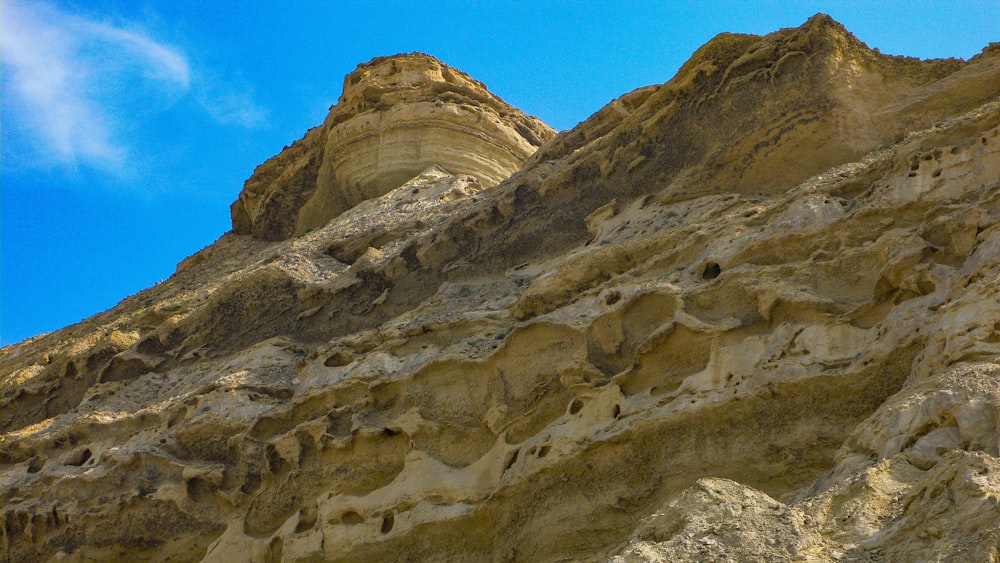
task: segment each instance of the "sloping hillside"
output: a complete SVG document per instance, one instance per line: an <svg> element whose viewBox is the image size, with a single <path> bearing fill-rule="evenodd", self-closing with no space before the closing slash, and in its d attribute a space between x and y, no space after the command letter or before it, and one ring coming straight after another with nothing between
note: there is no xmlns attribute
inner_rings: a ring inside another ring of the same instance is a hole
<svg viewBox="0 0 1000 563"><path fill-rule="evenodd" d="M874 53L829 17L818 15L799 27L759 36L722 34L698 50L670 81L624 95L572 130L558 134L499 100L473 79L423 54L386 57L358 66L326 122L258 168L233 207L234 231L182 262L173 277L82 323L0 350L0 551L7 560L298 561L474 560L763 561L1000 560L1000 48L995 44L971 60L922 61Z"/></svg>

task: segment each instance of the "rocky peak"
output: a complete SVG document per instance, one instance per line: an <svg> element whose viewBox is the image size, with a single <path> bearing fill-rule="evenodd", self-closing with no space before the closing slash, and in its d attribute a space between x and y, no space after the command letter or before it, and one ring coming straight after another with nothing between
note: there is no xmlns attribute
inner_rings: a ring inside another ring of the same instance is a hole
<svg viewBox="0 0 1000 563"><path fill-rule="evenodd" d="M361 64L344 79L343 93L338 100L338 105L358 112L376 108L372 102L377 102L384 95L389 94L394 102L404 100L411 101L433 99L443 91L465 92L473 96L500 106L507 106L489 91L485 85L459 70L451 68L432 56L422 53L411 53L376 58Z"/></svg>
<svg viewBox="0 0 1000 563"><path fill-rule="evenodd" d="M236 231L182 262L173 277L80 324L0 350L0 561L68 560L293 561L479 560L552 561L831 561L1000 560L1000 48L966 61L895 58L871 50L830 19L819 15L803 25L762 36L723 34L706 44L670 81L625 94L572 130L549 140L509 179L487 189L551 131L509 107L470 78L424 55L389 57L358 66L326 122L258 169L233 208ZM259 241L287 236L315 225L311 233L278 242Z"/></svg>
<svg viewBox="0 0 1000 563"><path fill-rule="evenodd" d="M871 49L829 16L819 13L797 28L782 29L765 36L723 33L706 43L664 84L642 88L620 97L572 130L558 135L534 155L525 169L561 160L574 162L572 175L592 177L596 197L611 184L635 197L655 189L660 200L677 202L717 193L777 194L836 164L850 161L956 112L971 110L995 94L1000 64L986 53L966 63L956 59L927 60L885 55ZM573 181L572 177L548 174L540 190L550 193ZM576 194L577 202L588 196Z"/></svg>
<svg viewBox="0 0 1000 563"><path fill-rule="evenodd" d="M233 231L268 240L281 240L322 225L339 214L365 200L385 194L431 166L438 166L456 174L467 174L477 178L485 188L495 185L517 170L554 131L536 118L527 116L490 92L482 83L428 55L415 53L377 58L362 64L345 78L344 91L323 124L257 168L232 207Z"/></svg>

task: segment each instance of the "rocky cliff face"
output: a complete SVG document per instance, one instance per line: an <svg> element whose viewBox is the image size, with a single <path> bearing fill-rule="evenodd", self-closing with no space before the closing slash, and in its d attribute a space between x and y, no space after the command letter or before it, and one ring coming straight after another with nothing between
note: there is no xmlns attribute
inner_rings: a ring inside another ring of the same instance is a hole
<svg viewBox="0 0 1000 563"><path fill-rule="evenodd" d="M478 84L421 56L378 59L348 77L344 97L323 126L258 169L234 207L234 231L180 264L175 277L77 325L2 350L0 472L1 549L7 559L256 561L513 560L702 561L1000 560L1000 50L992 46L970 61L920 61L875 54L828 17L817 16L801 26L761 37L722 35L700 49L672 80L624 95L572 130L550 139L518 169L498 146L521 146L523 159L548 129L507 109L507 121L454 126L460 110L419 117L386 134L393 158L379 158L366 121L334 133L355 119L386 120L440 83ZM471 139L482 141L467 169L450 160ZM353 164L331 148L342 146L366 155ZM407 142L434 148L407 159Z"/></svg>
<svg viewBox="0 0 1000 563"><path fill-rule="evenodd" d="M257 168L232 207L233 232L270 240L281 240L322 225L358 203L382 195L435 164L453 173L473 175L484 187L492 187L515 172L540 145L554 135L554 131L536 118L525 115L489 92L483 84L427 55L415 53L375 59L360 66L345 78L343 93L322 126L309 131L306 136Z"/></svg>

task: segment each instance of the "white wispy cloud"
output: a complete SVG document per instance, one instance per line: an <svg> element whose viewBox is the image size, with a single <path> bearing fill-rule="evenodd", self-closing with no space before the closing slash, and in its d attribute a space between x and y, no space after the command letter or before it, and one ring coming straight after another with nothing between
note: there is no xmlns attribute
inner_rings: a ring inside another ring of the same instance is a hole
<svg viewBox="0 0 1000 563"><path fill-rule="evenodd" d="M209 75L206 71L195 90L195 96L200 107L213 119L217 122L224 125L234 125L246 128L254 128L264 124L267 117L267 111L253 100L253 88L237 77L230 77L227 81Z"/></svg>
<svg viewBox="0 0 1000 563"><path fill-rule="evenodd" d="M5 104L15 109L5 115L18 129L30 137L36 162L76 169L81 164L105 172L122 174L134 148L132 134L147 118L166 111L188 96L197 108L222 125L253 127L263 123L266 112L254 102L249 87L234 88L224 80L212 80L210 71L196 67L182 49L158 40L139 25L104 22L61 11L44 3L4 2L2 41Z"/></svg>

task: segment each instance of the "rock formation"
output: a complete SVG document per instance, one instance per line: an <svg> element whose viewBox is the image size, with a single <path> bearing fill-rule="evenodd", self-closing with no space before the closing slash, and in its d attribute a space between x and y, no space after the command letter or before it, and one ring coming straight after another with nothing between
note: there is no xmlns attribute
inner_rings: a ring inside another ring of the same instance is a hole
<svg viewBox="0 0 1000 563"><path fill-rule="evenodd" d="M258 169L233 208L234 231L180 264L175 276L82 323L0 350L0 551L7 560L346 561L424 560L815 561L1000 560L1000 45L969 60L919 61L874 53L829 17L762 37L723 34L701 48L671 81L624 95L572 130L552 138L518 167L549 129L503 105L465 76L419 54L377 59L347 77L344 96L323 125ZM438 88L479 101L453 103Z"/></svg>
<svg viewBox="0 0 1000 563"><path fill-rule="evenodd" d="M378 58L361 65L345 78L343 93L322 126L309 131L306 136L257 168L232 208L233 231L268 240L281 240L319 226L362 201L383 195L434 164L455 173L473 175L485 187L492 187L516 171L539 146L554 135L554 131L538 119L527 116L490 93L485 85L423 53Z"/></svg>

